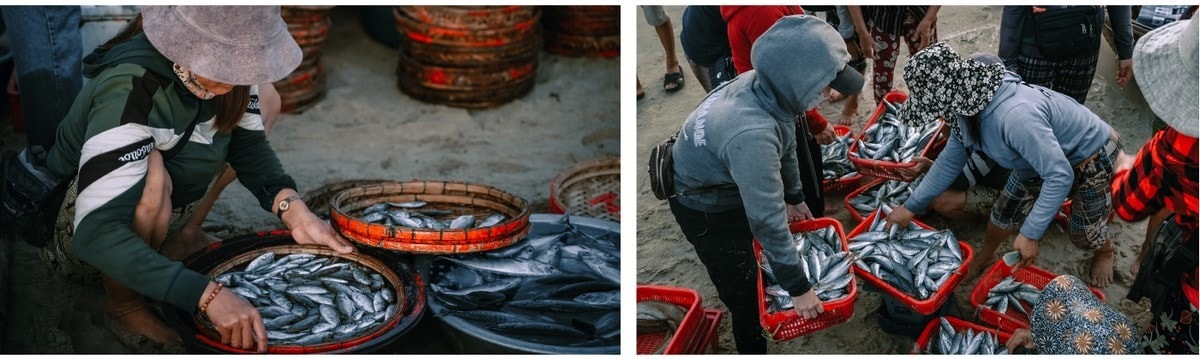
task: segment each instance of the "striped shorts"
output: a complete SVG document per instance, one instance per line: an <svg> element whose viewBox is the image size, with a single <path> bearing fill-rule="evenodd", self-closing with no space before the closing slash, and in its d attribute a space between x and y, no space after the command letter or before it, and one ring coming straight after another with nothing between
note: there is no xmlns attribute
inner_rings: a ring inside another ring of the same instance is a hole
<svg viewBox="0 0 1200 359"><path fill-rule="evenodd" d="M1122 148L1121 144L1110 139L1095 158L1084 166L1075 168L1075 180L1068 198L1072 201L1069 222L1069 236L1073 244L1082 249L1093 250L1099 249L1108 238L1108 220L1113 209L1110 190L1113 176L1113 165ZM1040 192L1042 182L1041 178L1027 179L1020 179L1013 174L1009 179L992 209L991 220L997 226L1004 229L1014 229L1019 225L1021 220L1027 217Z"/></svg>

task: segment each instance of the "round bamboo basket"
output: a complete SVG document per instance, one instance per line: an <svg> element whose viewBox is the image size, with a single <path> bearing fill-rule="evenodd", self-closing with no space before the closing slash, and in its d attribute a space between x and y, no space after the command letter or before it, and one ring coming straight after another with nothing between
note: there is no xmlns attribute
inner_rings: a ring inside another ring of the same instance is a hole
<svg viewBox="0 0 1200 359"><path fill-rule="evenodd" d="M403 319L402 313L409 311L406 286L410 283L405 283L388 265L375 258L360 252L354 252L347 254L340 254L325 246L313 245L289 244L261 248L248 251L232 257L210 269L206 274L210 279L230 271L244 269L248 263L264 253L274 253L280 256L295 254L312 254L322 257L334 257L357 264L381 275L394 294L397 308L391 319L378 325L358 336L346 340L310 346L294 345L271 345L267 352L280 354L293 353L320 353L353 347L369 341L396 327ZM205 316L197 314L194 319L198 332L203 334L209 345L233 353L244 352L238 349L220 343L220 337Z"/></svg>
<svg viewBox="0 0 1200 359"><path fill-rule="evenodd" d="M544 47L546 51L560 55L586 57L619 57L620 41L620 23L619 6L545 6L543 22L545 29L545 40Z"/></svg>
<svg viewBox="0 0 1200 359"><path fill-rule="evenodd" d="M281 6L281 15L287 24L289 33L300 47L304 58L299 66L287 77L273 83L281 98L281 113L299 113L309 108L321 99L325 91L324 71L320 63L321 46L328 37L332 22L327 12L334 6Z"/></svg>
<svg viewBox="0 0 1200 359"><path fill-rule="evenodd" d="M393 11L397 29L401 33L400 54L397 68L398 86L401 91L421 101L471 109L479 109L497 106L525 95L533 86L542 40L539 8L528 6L398 6Z"/></svg>
<svg viewBox="0 0 1200 359"><path fill-rule="evenodd" d="M369 246L415 253L441 254L468 253L498 249L518 241L528 233L530 210L527 201L491 186L463 182L445 181L417 181L406 182L384 182L347 189L334 196L330 203L331 222L342 235L356 242ZM490 227L464 229L431 229L379 224L362 221L359 217L365 208L381 202L419 201L427 201L426 210L447 210L453 213L449 216L473 215L479 218L498 213L506 215L507 219Z"/></svg>
<svg viewBox="0 0 1200 359"><path fill-rule="evenodd" d="M564 170L557 175L551 183L549 207L552 213L586 216L620 223L620 161L618 157L608 157L577 164Z"/></svg>

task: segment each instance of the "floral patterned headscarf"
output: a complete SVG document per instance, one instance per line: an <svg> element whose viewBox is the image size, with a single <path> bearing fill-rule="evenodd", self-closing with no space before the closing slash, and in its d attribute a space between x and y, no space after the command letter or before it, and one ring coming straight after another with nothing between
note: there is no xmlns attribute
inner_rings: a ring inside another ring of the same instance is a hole
<svg viewBox="0 0 1200 359"><path fill-rule="evenodd" d="M1030 320L1033 339L1041 354L1127 354L1139 352L1138 333L1135 329L1135 323L1123 314L1101 302L1079 278L1069 275L1062 275L1049 282L1043 290L1034 306Z"/></svg>
<svg viewBox="0 0 1200 359"><path fill-rule="evenodd" d="M990 103L1005 71L1002 64L987 64L971 59L964 59L944 42L938 42L916 53L906 64L904 70L904 79L911 92L900 118L906 124L924 124L939 118L951 118L955 115L968 116L979 113ZM951 120L947 123L952 126L957 126L957 121Z"/></svg>

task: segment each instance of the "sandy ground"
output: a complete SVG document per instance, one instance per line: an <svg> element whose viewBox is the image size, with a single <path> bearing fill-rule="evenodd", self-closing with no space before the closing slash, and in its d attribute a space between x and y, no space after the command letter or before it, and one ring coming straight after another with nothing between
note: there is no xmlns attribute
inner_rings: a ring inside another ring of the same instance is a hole
<svg viewBox="0 0 1200 359"><path fill-rule="evenodd" d="M619 154L618 78L619 60L567 58L542 52L534 91L517 101L489 110L471 111L418 102L401 93L396 86L396 50L372 41L360 27L357 9L341 7L332 10L334 24L323 50L328 83L326 98L302 114L282 114L269 138L284 165L303 190L347 179L434 179L463 181L493 185L530 201L534 213L546 213L550 181L561 170L581 161ZM8 274L11 284L3 294L7 299L7 327L0 353L157 353L173 351L152 346L131 338L119 338L103 314L104 295L98 283L74 283L49 272L32 247L22 242L0 245L9 252ZM281 226L274 216L260 208L249 190L234 184L225 191L204 223L204 229L219 237L226 238ZM413 346L395 349L402 352L443 351L436 328L426 321L404 340ZM9 121L4 120L0 132L4 151L15 151L25 144L22 136L14 135Z"/></svg>
<svg viewBox="0 0 1200 359"><path fill-rule="evenodd" d="M669 285L695 289L703 296L703 306L724 309L703 267L679 229L666 202L655 200L643 173L639 172L637 218L637 280L639 284ZM653 28L646 24L638 12L637 25L637 73L647 87L647 97L637 102L637 163L645 163L649 149L675 131L703 97L703 90L694 79L677 40L677 53L683 65L687 83L682 91L668 95L662 90L661 79L665 71L663 50ZM770 353L907 353L912 347L913 339L884 333L877 323L881 294L861 291L854 308L854 317L847 322L800 338L770 345ZM1128 153L1136 151L1151 135L1146 120L1151 116L1135 85L1123 90L1113 83L1116 71L1112 50L1105 44L1097 72L1086 105L1121 132ZM947 6L940 10L938 24L939 38L947 41L961 54L983 51L996 52L1000 12L999 6ZM1111 225L1117 255L1115 283L1104 290L1108 305L1121 311L1143 326L1149 322L1148 299L1136 304L1124 298L1133 279L1128 270L1144 238L1145 222L1127 223L1119 221ZM1086 278L1092 255L1075 249L1062 230L1051 228L1042 244L1038 266L1056 273L1067 273ZM949 228L961 239L978 248L982 242L985 223L952 223L935 215L927 222L938 228ZM828 215L839 220L848 233L855 225L842 203L845 195L830 195L826 206ZM955 292L951 313L961 318L975 317L966 299L975 283L963 283ZM875 106L868 83L859 104L859 119L854 129L858 133ZM729 320L725 318L720 325L720 353L736 353ZM667 10L674 23L677 38L684 6L668 6ZM820 110L828 119L840 114L842 103L820 105ZM908 55L905 49L897 66L897 88L904 88L901 69ZM1011 250L1011 240L1000 248L1002 253Z"/></svg>

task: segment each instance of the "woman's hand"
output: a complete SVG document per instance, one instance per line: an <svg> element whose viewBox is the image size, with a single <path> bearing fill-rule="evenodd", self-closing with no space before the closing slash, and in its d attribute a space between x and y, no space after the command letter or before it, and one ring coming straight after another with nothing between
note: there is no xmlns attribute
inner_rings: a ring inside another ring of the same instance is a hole
<svg viewBox="0 0 1200 359"><path fill-rule="evenodd" d="M1123 60L1118 60L1118 71L1117 75L1116 82L1122 88L1126 86L1133 76L1132 59L1125 59Z"/></svg>
<svg viewBox="0 0 1200 359"><path fill-rule="evenodd" d="M1036 263L1039 250L1039 241L1030 239L1019 233L1014 240L1014 248L1020 252L1021 256L1020 260L1013 266L1012 271L1014 272L1023 267L1030 266Z"/></svg>
<svg viewBox="0 0 1200 359"><path fill-rule="evenodd" d="M836 139L836 133L832 124L828 124L820 133L814 134L814 138L817 143L821 145L827 145L833 143Z"/></svg>
<svg viewBox="0 0 1200 359"><path fill-rule="evenodd" d="M794 308L799 315L806 319L811 319L816 318L819 314L823 313L823 308L819 299L814 290L810 289L804 295L792 297L793 304Z"/></svg>
<svg viewBox="0 0 1200 359"><path fill-rule="evenodd" d="M928 171L934 162L930 159L922 156L916 156L909 162L916 162L916 166L908 167L896 168L896 172L900 175L903 180L910 182L914 180L918 176Z"/></svg>
<svg viewBox="0 0 1200 359"><path fill-rule="evenodd" d="M290 229L293 239L299 244L320 244L328 247L341 254L346 254L354 251L354 246L333 230L329 223L317 217L302 200L294 200L289 203L289 208L282 216L283 223ZM285 189L276 196L277 200L288 197L295 193L292 189Z"/></svg>
<svg viewBox="0 0 1200 359"><path fill-rule="evenodd" d="M786 212L789 222L793 222L801 220L810 219L814 218L808 206L803 202L796 205L786 205Z"/></svg>
<svg viewBox="0 0 1200 359"><path fill-rule="evenodd" d="M1018 347L1022 347L1026 349L1032 349L1036 348L1036 344L1033 340L1031 332L1029 329L1017 329L1006 344L1007 349L1010 354Z"/></svg>
<svg viewBox="0 0 1200 359"><path fill-rule="evenodd" d="M218 330L222 343L240 349L264 353L267 349L267 333L261 315L255 307L229 290L221 290L208 304L205 313ZM216 282L209 282L202 296L199 305L203 305L210 295L217 287Z"/></svg>
<svg viewBox="0 0 1200 359"><path fill-rule="evenodd" d="M907 228L910 224L914 214L902 205L893 208L891 213L887 216L886 220L885 229L890 228L889 226L895 225L902 229Z"/></svg>

